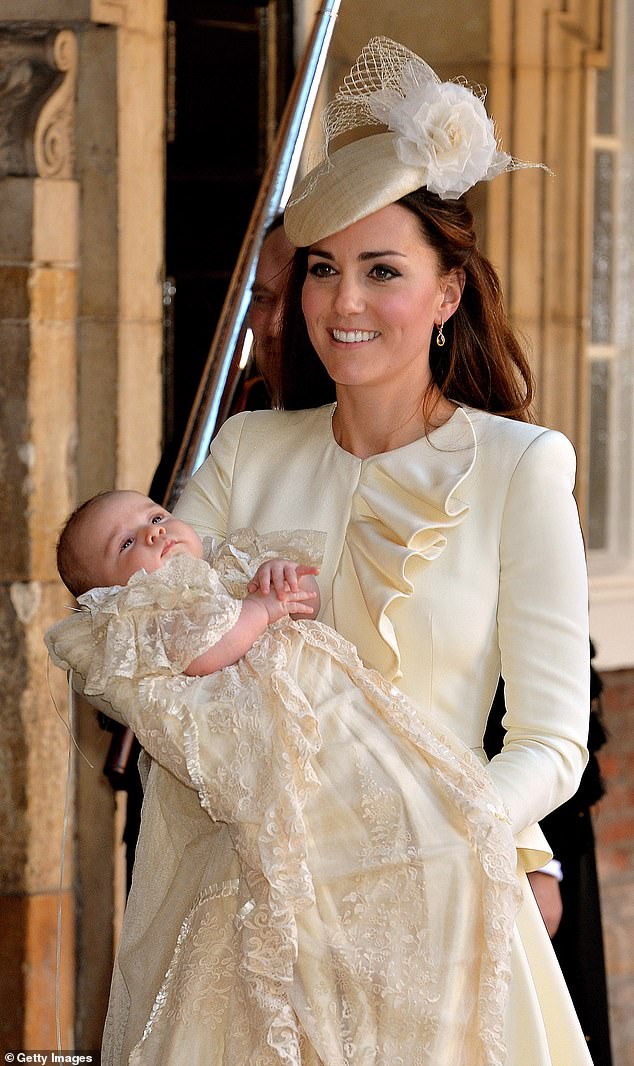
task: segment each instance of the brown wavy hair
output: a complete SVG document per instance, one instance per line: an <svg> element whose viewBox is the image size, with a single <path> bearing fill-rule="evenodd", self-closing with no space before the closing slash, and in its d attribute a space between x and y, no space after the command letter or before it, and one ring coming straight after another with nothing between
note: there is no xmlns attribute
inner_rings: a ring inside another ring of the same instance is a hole
<svg viewBox="0 0 634 1066"><path fill-rule="evenodd" d="M416 216L424 239L436 251L441 276L456 268L464 271L465 283L459 308L443 327L447 343L441 348L432 342L429 355L432 378L428 401L435 386L442 397L486 411L526 421L532 421L530 410L534 393L533 377L525 351L509 322L504 306L499 278L491 263L478 249L471 211L462 200L444 200L422 188L396 201ZM335 399L335 384L328 376L310 341L301 308L301 293L307 270L308 249L299 248L289 274L282 331L281 360L273 384L275 405L289 410L320 406Z"/></svg>

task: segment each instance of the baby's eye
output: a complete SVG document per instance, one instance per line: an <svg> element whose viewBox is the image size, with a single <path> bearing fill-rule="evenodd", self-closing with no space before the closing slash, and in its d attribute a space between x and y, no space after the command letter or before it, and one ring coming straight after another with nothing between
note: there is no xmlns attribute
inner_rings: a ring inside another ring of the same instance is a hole
<svg viewBox="0 0 634 1066"><path fill-rule="evenodd" d="M399 272L395 268L386 265L378 264L372 268L369 276L379 281L384 281L389 280L392 278L400 276Z"/></svg>
<svg viewBox="0 0 634 1066"><path fill-rule="evenodd" d="M123 542L120 547L120 552L124 551L130 546L134 543L134 539L132 537L128 537Z"/></svg>
<svg viewBox="0 0 634 1066"><path fill-rule="evenodd" d="M167 515L160 514L155 516L151 519L151 523L156 524L162 522L166 519Z"/></svg>

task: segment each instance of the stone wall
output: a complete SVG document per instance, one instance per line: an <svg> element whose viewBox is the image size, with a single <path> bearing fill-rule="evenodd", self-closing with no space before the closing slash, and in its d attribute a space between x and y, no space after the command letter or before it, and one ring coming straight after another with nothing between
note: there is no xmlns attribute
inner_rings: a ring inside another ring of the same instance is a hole
<svg viewBox="0 0 634 1066"><path fill-rule="evenodd" d="M1 1050L56 1047L55 992L59 885L69 741L54 705L66 717L66 679L53 667L48 675L43 635L70 602L55 573L55 543L62 520L77 503L91 493L118 485L147 488L160 454L163 195L163 4L157 0L18 0L6 0L0 14L0 338L3 371L0 383L0 493L5 533L0 560L0 671L3 746L0 752L0 940ZM99 1045L114 949L115 802L102 770L109 740L86 708L76 729L85 760L73 758L63 891L60 990L62 1047L90 1049Z"/></svg>
<svg viewBox="0 0 634 1066"><path fill-rule="evenodd" d="M596 836L605 941L614 1061L615 1066L627 1066L634 1062L634 670L624 670L604 674L603 719L609 735L607 744L598 755L607 790L595 811L594 823Z"/></svg>
<svg viewBox="0 0 634 1066"><path fill-rule="evenodd" d="M0 934L3 944L0 983L3 1002L13 1004L13 1011L2 1011L0 1036L3 1046L52 1047L55 1042L55 987L58 890L67 762L66 732L55 714L52 699L65 711L65 685L61 677L52 677L49 694L43 632L61 614L66 597L57 580L54 559L55 529L72 501L72 487L65 475L75 442L76 332L78 273L78 186L73 176L74 83L77 51L74 32L26 28L0 39L10 89L3 94L4 116L12 119L2 145L0 196L0 345L3 355L0 407L1 428L0 477L5 535L0 561L0 672L3 745L0 754L0 816L4 822L0 836ZM72 1044L74 1003L74 932L73 851L69 846L62 896L63 913L61 1025L65 1040Z"/></svg>

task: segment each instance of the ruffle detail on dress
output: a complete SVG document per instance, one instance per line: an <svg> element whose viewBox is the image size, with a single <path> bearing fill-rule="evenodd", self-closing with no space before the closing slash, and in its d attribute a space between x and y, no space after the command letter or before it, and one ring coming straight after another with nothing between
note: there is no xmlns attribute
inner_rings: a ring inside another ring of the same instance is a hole
<svg viewBox="0 0 634 1066"><path fill-rule="evenodd" d="M83 613L89 616L92 653L86 665L85 696L103 694L112 678L134 678L147 673L158 672L172 675L180 673L197 657L214 645L236 624L242 604L227 592L217 575L204 560L187 555L179 555L168 560L160 570L149 574L142 570L133 575L125 587L95 588L78 598ZM59 658L59 632L53 650Z"/></svg>
<svg viewBox="0 0 634 1066"><path fill-rule="evenodd" d="M387 660L379 665L382 673L391 681L400 678L400 655L397 636L390 615L390 607L398 598L412 596L414 587L407 574L408 566L413 556L433 563L445 549L450 531L464 521L470 508L455 495L472 470L476 459L477 439L470 417L464 408L458 407L450 420L426 438L412 445L376 456L366 461L353 501L346 541L352 565L369 615L388 650Z"/></svg>
<svg viewBox="0 0 634 1066"><path fill-rule="evenodd" d="M205 557L219 575L226 589L237 598L244 598L249 581L262 563L275 558L283 558L301 565L321 567L325 548L326 534L320 531L303 529L290 531L286 530L261 534L252 528L240 528L221 541L209 537L204 539Z"/></svg>

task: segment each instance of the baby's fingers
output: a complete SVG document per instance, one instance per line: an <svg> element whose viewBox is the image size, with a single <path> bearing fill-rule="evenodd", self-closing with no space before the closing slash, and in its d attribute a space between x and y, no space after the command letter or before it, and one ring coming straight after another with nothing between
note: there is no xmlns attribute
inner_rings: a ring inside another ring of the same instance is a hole
<svg viewBox="0 0 634 1066"><path fill-rule="evenodd" d="M294 591L287 589L282 598L283 601L293 604L316 598L317 594L315 590L309 590L298 587L296 591Z"/></svg>
<svg viewBox="0 0 634 1066"><path fill-rule="evenodd" d="M286 572L286 564L282 561L273 561L270 565L269 571L270 575L270 583L266 589L262 586L262 591L268 592L271 584L280 600L284 598L285 593L290 586Z"/></svg>
<svg viewBox="0 0 634 1066"><path fill-rule="evenodd" d="M283 567L283 575L284 587L290 589L294 594L299 590L298 580L298 569L296 563L285 561ZM278 588L278 596L280 592Z"/></svg>
<svg viewBox="0 0 634 1066"><path fill-rule="evenodd" d="M258 590L264 595L269 593L271 586L271 566L267 564L263 564L257 571L249 582L247 588L249 592L257 592Z"/></svg>
<svg viewBox="0 0 634 1066"><path fill-rule="evenodd" d="M298 602L299 603L289 604L289 612L293 617L300 615L312 616L314 613L314 607L308 603Z"/></svg>
<svg viewBox="0 0 634 1066"><path fill-rule="evenodd" d="M281 559L272 561L270 566L272 583L277 595L279 599L283 599L289 590L295 593L298 589L297 565L293 562Z"/></svg>

